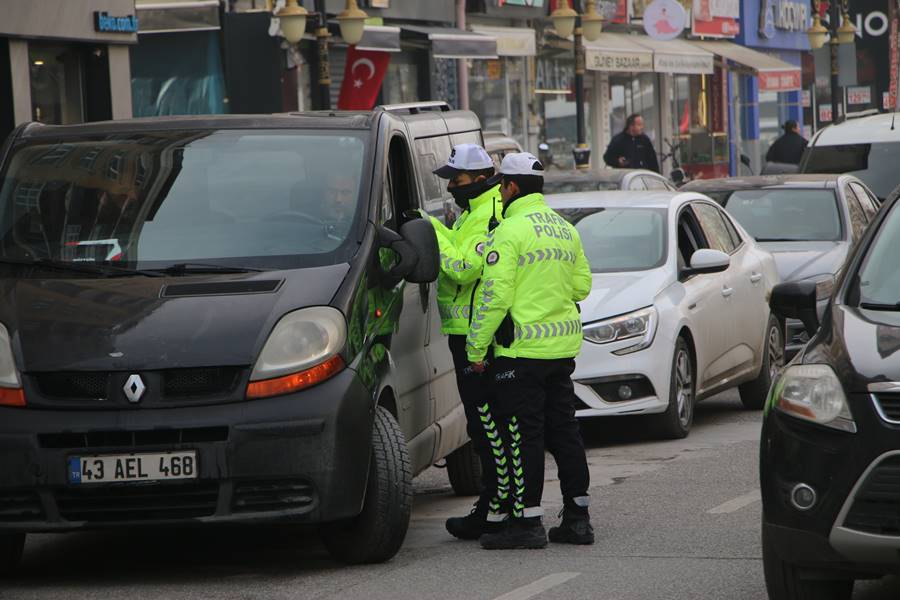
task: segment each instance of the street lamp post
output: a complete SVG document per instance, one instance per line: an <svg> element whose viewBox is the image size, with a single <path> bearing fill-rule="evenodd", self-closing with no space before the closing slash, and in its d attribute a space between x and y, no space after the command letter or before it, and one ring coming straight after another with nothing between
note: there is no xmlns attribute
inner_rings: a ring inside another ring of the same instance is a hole
<svg viewBox="0 0 900 600"><path fill-rule="evenodd" d="M822 48L827 40L830 50L830 83L831 91L832 123L838 123L842 120L839 115L841 90L839 79L839 44L853 44L856 30L850 21L848 10L847 0L843 0L842 4L838 4L838 0L833 0L828 4L829 16L828 28L822 24L818 7L813 1L813 23L807 33L812 50Z"/></svg>
<svg viewBox="0 0 900 600"><path fill-rule="evenodd" d="M328 41L330 36L327 25L326 0L315 0L316 23L315 28L315 33L317 44L317 92L314 105L317 110L329 110L331 106L330 91L331 85L330 70L329 47Z"/></svg>
<svg viewBox="0 0 900 600"><path fill-rule="evenodd" d="M583 0L573 0L576 4L576 9L566 6L556 9L551 16L557 33L560 37L567 38L574 34L575 70L576 133L576 144L573 152L576 168L587 170L590 166L591 150L586 140L584 75L586 70L584 46L584 39L591 41L598 39L602 30L603 19L596 11L596 0L587 0L586 11L581 5Z"/></svg>

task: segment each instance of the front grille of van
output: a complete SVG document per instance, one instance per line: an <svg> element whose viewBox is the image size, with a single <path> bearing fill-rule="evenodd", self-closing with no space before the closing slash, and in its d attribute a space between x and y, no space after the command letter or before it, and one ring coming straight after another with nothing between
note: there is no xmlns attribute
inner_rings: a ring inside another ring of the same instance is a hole
<svg viewBox="0 0 900 600"><path fill-rule="evenodd" d="M264 480L242 482L236 483L233 496L233 512L238 513L279 511L302 508L312 505L314 501L314 491L312 485L305 481L299 480Z"/></svg>
<svg viewBox="0 0 900 600"><path fill-rule="evenodd" d="M893 456L883 461L874 469L869 474L853 500L853 504L844 521L844 526L857 531L881 535L900 536L900 456Z"/></svg>
<svg viewBox="0 0 900 600"><path fill-rule="evenodd" d="M191 444L227 441L228 437L228 426L214 427L128 431L129 430L51 433L38 434L38 442L42 448L51 449L114 448L132 447L163 446L175 444Z"/></svg>
<svg viewBox="0 0 900 600"><path fill-rule="evenodd" d="M880 414L883 419L891 423L895 423L900 424L900 393L878 393L873 396L874 400L878 406Z"/></svg>
<svg viewBox="0 0 900 600"><path fill-rule="evenodd" d="M44 511L38 495L33 491L5 491L0 493L0 523L12 523L34 521L41 521L44 517Z"/></svg>
<svg viewBox="0 0 900 600"><path fill-rule="evenodd" d="M171 520L214 516L217 506L219 487L217 482L198 482L189 484L149 485L117 485L94 488L88 487L65 488L56 492L56 501L61 516L64 520L101 523L133 521Z"/></svg>

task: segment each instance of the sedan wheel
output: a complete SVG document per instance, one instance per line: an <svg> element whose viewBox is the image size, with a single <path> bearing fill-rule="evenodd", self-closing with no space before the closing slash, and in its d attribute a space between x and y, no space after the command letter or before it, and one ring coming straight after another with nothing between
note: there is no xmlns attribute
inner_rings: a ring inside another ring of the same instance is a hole
<svg viewBox="0 0 900 600"><path fill-rule="evenodd" d="M765 347L762 354L763 360L759 374L756 379L741 385L739 389L741 401L744 407L749 410L758 410L763 408L767 399L771 383L777 376L784 365L785 350L784 345L783 327L775 316L770 316L767 325L765 340Z"/></svg>
<svg viewBox="0 0 900 600"><path fill-rule="evenodd" d="M694 364L690 348L684 338L680 337L676 342L670 378L669 403L666 412L653 417L655 429L661 437L668 439L679 439L687 436L693 423L695 400L695 385Z"/></svg>

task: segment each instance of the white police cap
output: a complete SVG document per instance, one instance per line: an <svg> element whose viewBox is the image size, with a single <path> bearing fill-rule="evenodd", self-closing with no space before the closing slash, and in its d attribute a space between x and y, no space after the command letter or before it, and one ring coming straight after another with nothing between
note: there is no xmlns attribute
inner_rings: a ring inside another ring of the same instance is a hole
<svg viewBox="0 0 900 600"><path fill-rule="evenodd" d="M463 143L455 146L452 150L449 158L447 164L433 171L434 174L443 179L451 179L459 173L467 171L479 171L488 169L494 167L494 163L483 147L477 144L469 143Z"/></svg>
<svg viewBox="0 0 900 600"><path fill-rule="evenodd" d="M500 174L513 176L518 175L544 176L544 169L542 164L537 157L530 153L526 152L509 154L504 157L500 167Z"/></svg>

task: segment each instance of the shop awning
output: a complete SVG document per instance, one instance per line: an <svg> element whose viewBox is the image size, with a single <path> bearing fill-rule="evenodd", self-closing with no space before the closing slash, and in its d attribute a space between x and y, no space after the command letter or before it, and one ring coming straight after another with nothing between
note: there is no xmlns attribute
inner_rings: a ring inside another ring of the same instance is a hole
<svg viewBox="0 0 900 600"><path fill-rule="evenodd" d="M802 75L801 68L764 53L726 41L691 42L694 46L709 51L722 58L747 68L754 74L758 76L761 91L781 92L801 90L802 86Z"/></svg>
<svg viewBox="0 0 900 600"><path fill-rule="evenodd" d="M603 33L597 41L585 41L586 69L609 72L653 72L654 68L653 53L650 49L634 41L639 36L611 33Z"/></svg>
<svg viewBox="0 0 900 600"><path fill-rule="evenodd" d="M536 56L537 52L536 31L529 28L518 28L483 26L471 26L474 32L495 38L497 43L497 52L498 56L517 57L527 57Z"/></svg>
<svg viewBox="0 0 900 600"><path fill-rule="evenodd" d="M426 40L431 43L432 53L435 58L466 59L493 59L498 58L497 39L490 36L452 28L425 27L404 25L401 28L403 37Z"/></svg>
<svg viewBox="0 0 900 600"><path fill-rule="evenodd" d="M401 52L400 39L400 28L396 27L366 25L364 29L364 34L362 39L357 45L357 49L370 51L393 52Z"/></svg>
<svg viewBox="0 0 900 600"><path fill-rule="evenodd" d="M139 34L196 31L211 31L220 29L219 9L219 0L197 0L191 1L157 2L137 2L135 7L138 19Z"/></svg>
<svg viewBox="0 0 900 600"><path fill-rule="evenodd" d="M654 39L647 36L639 36L637 43L653 51L653 70L660 73L681 74L712 74L714 70L714 54L710 52L685 41L676 39L667 41Z"/></svg>

